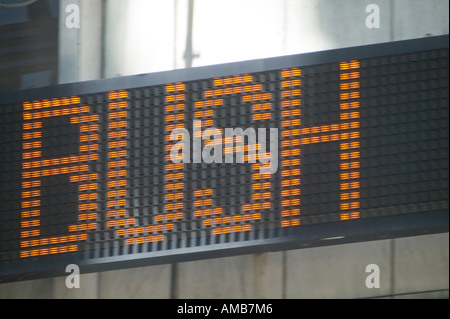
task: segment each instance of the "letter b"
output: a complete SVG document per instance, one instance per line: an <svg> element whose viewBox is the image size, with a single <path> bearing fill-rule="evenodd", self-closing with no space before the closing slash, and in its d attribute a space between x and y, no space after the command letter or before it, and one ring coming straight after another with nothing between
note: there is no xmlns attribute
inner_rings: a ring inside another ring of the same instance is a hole
<svg viewBox="0 0 450 319"><path fill-rule="evenodd" d="M247 313L247 304L241 304L240 307L240 313L243 314Z"/></svg>

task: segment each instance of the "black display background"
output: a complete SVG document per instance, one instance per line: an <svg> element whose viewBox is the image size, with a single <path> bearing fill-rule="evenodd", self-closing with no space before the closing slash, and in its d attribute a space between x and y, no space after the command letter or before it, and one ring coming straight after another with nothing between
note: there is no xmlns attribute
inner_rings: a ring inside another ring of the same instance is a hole
<svg viewBox="0 0 450 319"><path fill-rule="evenodd" d="M355 54L350 55L348 60L357 58L360 63L360 150L361 155L360 220L339 221L339 143L332 142L301 146L301 225L281 228L280 168L272 177L272 208L262 211L262 220L250 222L254 227L252 231L215 235L192 214L193 190L201 188L214 188L214 207L223 207L224 216L238 214L242 203L251 203L251 164L185 164L185 218L174 222L175 230L161 232L167 235L163 242L129 245L124 245L124 239L115 235L116 228L106 228L107 138L107 124L108 92L87 91L79 96L83 105L90 105L92 114L100 114L100 161L89 162L90 169L100 175L98 230L88 230L88 241L78 243L80 252L20 259L20 222L22 146L22 97L1 106L0 217L0 273L4 282L64 273L63 265L76 262L89 271L245 253L275 249L287 249L339 243L344 241L322 241L327 237L342 233L351 241L369 240L448 230L448 49L425 49L421 52L360 58ZM125 88L128 93L127 213L138 221L138 225L151 225L154 215L163 212L164 199L165 129L165 81L158 85ZM339 123L339 60L327 58L333 62L314 65L296 65L301 71L302 127ZM250 73L255 80L250 84L262 84L263 92L272 93L272 119L257 123L251 120L252 110L249 104L242 103L240 94L224 97L224 106L215 107L215 127L251 127L280 128L281 114L281 68ZM67 175L42 178L41 237L67 234L67 225L76 223L78 199L77 183L69 183ZM80 143L78 126L70 124L68 117L44 119L42 159L77 154ZM201 100L203 90L213 88L213 78L186 81L185 127L191 132L195 101ZM47 98L67 96L46 94Z"/></svg>

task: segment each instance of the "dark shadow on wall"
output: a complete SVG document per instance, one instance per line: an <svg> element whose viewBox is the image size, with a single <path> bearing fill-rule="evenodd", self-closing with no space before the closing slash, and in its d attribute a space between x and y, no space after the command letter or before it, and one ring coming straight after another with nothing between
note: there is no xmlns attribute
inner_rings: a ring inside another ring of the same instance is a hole
<svg viewBox="0 0 450 319"><path fill-rule="evenodd" d="M16 8L0 8L0 91L9 91L56 84L58 49L58 14L59 0L40 0L28 6Z"/></svg>

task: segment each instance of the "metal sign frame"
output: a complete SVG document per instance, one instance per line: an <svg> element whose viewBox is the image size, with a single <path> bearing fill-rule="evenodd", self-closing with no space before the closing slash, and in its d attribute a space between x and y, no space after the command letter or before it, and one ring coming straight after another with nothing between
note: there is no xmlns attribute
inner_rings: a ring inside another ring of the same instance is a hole
<svg viewBox="0 0 450 319"><path fill-rule="evenodd" d="M352 220L337 224L333 223L302 226L301 231L291 231L282 236L265 239L224 242L205 246L185 247L165 250L163 245L160 250L142 253L138 252L119 256L80 258L80 254L72 254L61 257L60 255L31 258L25 262L10 262L0 265L0 283L63 275L67 264L76 263L83 273L95 272L115 269L181 262L209 258L217 258L226 256L340 244L444 232L449 232L448 209L448 200L447 206L431 211L366 219ZM178 82L191 81L240 74L268 71L278 69L309 66L355 59L360 59L448 48L448 35L442 36L340 49L274 58L163 72L68 84L12 92L0 93L0 106L32 100L43 99L52 96L64 96L90 94L115 90L136 88Z"/></svg>

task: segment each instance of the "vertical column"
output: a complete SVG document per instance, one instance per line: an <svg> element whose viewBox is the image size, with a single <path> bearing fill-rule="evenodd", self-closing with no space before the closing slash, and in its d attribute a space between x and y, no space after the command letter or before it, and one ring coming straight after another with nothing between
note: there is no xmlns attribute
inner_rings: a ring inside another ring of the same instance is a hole
<svg viewBox="0 0 450 319"><path fill-rule="evenodd" d="M70 177L70 181L79 183L78 186L78 198L79 202L78 209L78 223L69 226L69 231L82 231L96 229L97 225L96 221L98 217L98 181L98 173L86 173L75 175ZM91 159L98 159L99 141L99 133L98 115L92 116L84 116L71 118L71 124L79 124L80 140L80 145L79 149L80 155L80 159L87 157Z"/></svg>
<svg viewBox="0 0 450 319"><path fill-rule="evenodd" d="M167 222L171 223L184 217L185 185L184 181L185 176L184 172L184 163L172 163L170 155L173 145L177 143L177 140L171 141L171 132L175 129L180 129L185 128L184 122L186 118L185 114L186 110L185 100L186 102L186 86L184 83L166 84L165 91L166 89L165 124L165 157L166 159L164 167L164 209L163 213L155 216L154 219L155 223L162 222ZM166 229L173 229L173 224L165 224ZM179 136L180 140L183 137Z"/></svg>
<svg viewBox="0 0 450 319"><path fill-rule="evenodd" d="M340 109L341 111L340 116L341 126L352 130L348 133L350 140L341 137L341 140L348 140L340 143L340 167L341 171L340 176L340 220L356 219L360 217L359 208L360 210L360 191L359 193L360 184L359 180L360 176L360 151L359 153L360 144L359 139L354 140L354 137L359 137L359 122L360 114L358 110L361 103L357 100L361 97L359 92L360 84L360 63L354 60L340 63Z"/></svg>
<svg viewBox="0 0 450 319"><path fill-rule="evenodd" d="M98 195L95 189L90 190L89 188L94 186L85 186L98 180L98 173L88 173L88 166L84 165L78 174L70 176L70 182L75 183L80 183L79 188L78 220L77 224L69 225L69 232L75 232L97 229L97 223L96 223L98 207L97 200ZM79 160L83 162L87 160L98 160L98 153L97 153L99 137L98 132L98 126L99 116L95 114L96 115L86 115L74 117L70 119L71 124L79 125L80 129L80 155ZM68 162L73 162L76 157L71 155ZM66 158L61 158L61 164L68 161ZM89 129L86 128L87 125Z"/></svg>
<svg viewBox="0 0 450 319"><path fill-rule="evenodd" d="M40 231L38 227L40 226L41 207L41 202L40 198L41 194L40 188L41 184L41 179L24 180L22 183L22 199L21 206L22 210L21 215L21 238L32 238L40 235ZM23 150L22 156L23 162L22 166L26 165L28 160L38 159L42 157L42 144L41 140L42 134L42 121L32 121L33 116L30 116L29 121L24 121L23 128L23 142L22 146ZM23 107L24 111L30 111L34 109L33 103L24 103ZM28 247L29 245L23 241L22 242L21 247ZM38 107L39 106L36 101L34 106ZM24 120L28 120L26 117Z"/></svg>
<svg viewBox="0 0 450 319"><path fill-rule="evenodd" d="M127 100L128 96L128 92L122 90L120 91L111 91L108 95L109 102L108 107L108 126L107 145L108 149L107 156L107 186L106 184L107 196L106 206L107 212L107 228L129 227L136 223L135 219L127 217L126 203L127 187L127 167L128 163L127 158L128 153L127 149L128 143L127 139L128 135L127 129L128 125L128 110L127 112L128 105Z"/></svg>
<svg viewBox="0 0 450 319"><path fill-rule="evenodd" d="M252 191L251 204L246 204L242 205L242 209L244 212L251 211L252 213L247 215L251 216L251 220L259 220L262 218L260 210L270 209L272 206L272 194L271 190L272 184L271 182L272 174L266 173L260 173L262 168L270 166L270 162L264 164L260 162L258 163L252 164ZM250 94L245 94L242 99L242 103L251 102L252 112L252 121L258 123L272 119L272 110L273 106L271 101L272 97L272 94L268 92L263 93L263 88L261 84L253 84L251 88ZM266 159L270 158L270 152L261 153L260 150L262 146L258 142L255 144L249 144L244 147L244 151L248 154L245 155L245 162L251 159L258 161L262 159ZM254 151L255 158L251 158L249 151Z"/></svg>
<svg viewBox="0 0 450 319"><path fill-rule="evenodd" d="M301 71L296 68L282 70L281 75L281 171L281 226L284 227L300 225L300 178L301 172L300 167L301 161L300 157L301 153L300 145L301 141L299 137L300 133L301 117L301 97L301 78Z"/></svg>

